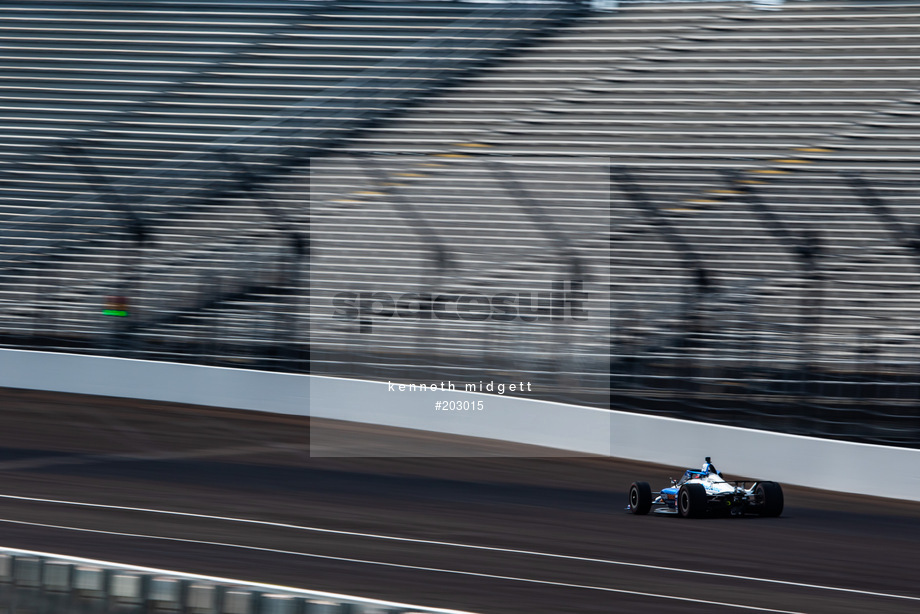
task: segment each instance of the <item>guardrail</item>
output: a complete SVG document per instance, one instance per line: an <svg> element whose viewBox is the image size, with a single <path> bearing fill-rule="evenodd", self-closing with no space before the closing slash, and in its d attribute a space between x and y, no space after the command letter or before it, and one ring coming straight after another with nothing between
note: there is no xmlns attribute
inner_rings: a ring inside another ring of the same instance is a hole
<svg viewBox="0 0 920 614"><path fill-rule="evenodd" d="M152 614L181 612L189 614L471 614L455 610L434 609L399 603L368 599L351 596L171 571L19 549L0 548L0 614L110 614Z"/></svg>
<svg viewBox="0 0 920 614"><path fill-rule="evenodd" d="M732 474L827 490L920 501L920 450L808 437L491 394L450 390L427 392L391 391L387 383L348 379L21 350L0 350L0 386L7 387L132 398L269 412L404 428L553 448L556 456L601 455L681 467L697 465L704 456L711 456ZM470 401L484 401L482 411L438 411L435 401ZM405 448L389 453L399 456L432 455ZM318 421L310 426L313 443L323 431ZM437 455L457 455L447 450L437 450Z"/></svg>

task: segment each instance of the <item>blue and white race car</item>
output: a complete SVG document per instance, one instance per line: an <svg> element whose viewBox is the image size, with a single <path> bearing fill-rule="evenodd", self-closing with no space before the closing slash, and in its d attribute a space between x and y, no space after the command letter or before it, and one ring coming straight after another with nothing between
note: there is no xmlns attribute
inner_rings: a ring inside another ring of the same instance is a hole
<svg viewBox="0 0 920 614"><path fill-rule="evenodd" d="M748 486L748 481L726 481L712 463L710 457L706 457L704 465L700 470L688 469L679 481L671 480L671 486L654 493L647 482L635 482L630 486L628 512L639 515L647 514L656 505L655 513L675 514L685 518L696 518L717 515L741 516L748 513L766 517L776 517L781 515L784 505L783 491L779 484L771 481L757 481Z"/></svg>

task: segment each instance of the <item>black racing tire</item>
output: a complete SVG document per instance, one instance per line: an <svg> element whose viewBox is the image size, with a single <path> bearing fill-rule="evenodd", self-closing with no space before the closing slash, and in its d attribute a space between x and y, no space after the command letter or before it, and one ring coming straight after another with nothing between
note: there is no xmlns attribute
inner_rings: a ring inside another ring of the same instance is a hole
<svg viewBox="0 0 920 614"><path fill-rule="evenodd" d="M679 489L677 505L679 516L685 518L699 518L704 517L707 513L707 496L705 488L702 484L685 484Z"/></svg>
<svg viewBox="0 0 920 614"><path fill-rule="evenodd" d="M780 484L769 481L758 483L754 491L755 497L758 507L758 514L763 517L777 517L781 515L784 507L784 496Z"/></svg>
<svg viewBox="0 0 920 614"><path fill-rule="evenodd" d="M645 515L649 513L652 505L652 492L649 483L645 482L635 482L630 486L629 495L629 500L630 512L637 515Z"/></svg>

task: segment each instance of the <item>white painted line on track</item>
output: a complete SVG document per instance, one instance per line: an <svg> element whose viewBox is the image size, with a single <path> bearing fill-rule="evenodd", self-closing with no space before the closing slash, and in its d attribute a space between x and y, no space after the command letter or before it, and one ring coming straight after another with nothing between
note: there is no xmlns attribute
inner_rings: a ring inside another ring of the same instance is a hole
<svg viewBox="0 0 920 614"><path fill-rule="evenodd" d="M188 512L91 503L1 494L0 499L5 499L103 509L147 513L248 524L326 534L456 548L602 564L713 577L735 580L766 583L793 587L914 601L920 602L920 597L790 581L665 566L536 551L432 540L339 530L260 520L239 518Z"/></svg>
<svg viewBox="0 0 920 614"><path fill-rule="evenodd" d="M371 565L420 571L468 576L489 579L598 591L654 598L778 614L806 614L802 612L768 608L670 595L595 586L475 572L428 567L318 554L238 544L183 538L119 532L5 519L0 519L0 523L4 523L113 536L185 543L199 545L223 547L351 563Z"/></svg>

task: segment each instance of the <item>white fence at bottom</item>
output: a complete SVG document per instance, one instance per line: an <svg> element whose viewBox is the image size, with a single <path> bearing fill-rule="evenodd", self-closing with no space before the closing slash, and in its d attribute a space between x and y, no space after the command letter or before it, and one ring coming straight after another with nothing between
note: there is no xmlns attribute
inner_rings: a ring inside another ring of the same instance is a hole
<svg viewBox="0 0 920 614"><path fill-rule="evenodd" d="M190 614L470 614L454 610L435 609L337 594L190 574L26 550L0 548L0 614L161 614L180 612Z"/></svg>

